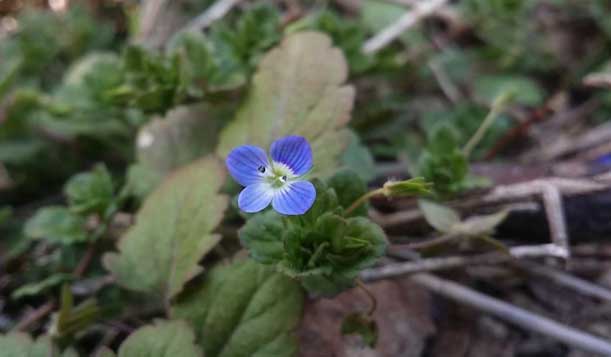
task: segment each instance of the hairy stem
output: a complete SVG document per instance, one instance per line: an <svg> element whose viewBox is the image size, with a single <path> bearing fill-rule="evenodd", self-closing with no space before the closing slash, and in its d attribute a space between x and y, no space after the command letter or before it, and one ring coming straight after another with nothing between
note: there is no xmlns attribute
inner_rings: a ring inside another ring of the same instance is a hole
<svg viewBox="0 0 611 357"><path fill-rule="evenodd" d="M383 188L379 188L379 189L374 190L367 193L363 195L355 201L353 202L351 206L347 208L344 214L346 216L350 215L353 211L365 203L371 198L378 195L383 194Z"/></svg>

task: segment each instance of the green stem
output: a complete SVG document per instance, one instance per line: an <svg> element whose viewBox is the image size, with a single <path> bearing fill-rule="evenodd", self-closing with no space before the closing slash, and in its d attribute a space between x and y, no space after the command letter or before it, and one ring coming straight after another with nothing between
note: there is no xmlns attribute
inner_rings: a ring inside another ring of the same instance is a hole
<svg viewBox="0 0 611 357"><path fill-rule="evenodd" d="M351 206L347 208L344 214L344 216L348 216L356 209L365 203L371 198L378 195L383 194L384 191L382 187L378 189L374 190L367 193L363 195L355 201L354 202Z"/></svg>
<svg viewBox="0 0 611 357"><path fill-rule="evenodd" d="M464 155L468 158L472 152L479 143L483 138L485 134L492 125L497 118L499 114L503 112L510 101L513 95L513 91L506 91L496 97L489 112L477 130L469 140L464 147L463 150Z"/></svg>

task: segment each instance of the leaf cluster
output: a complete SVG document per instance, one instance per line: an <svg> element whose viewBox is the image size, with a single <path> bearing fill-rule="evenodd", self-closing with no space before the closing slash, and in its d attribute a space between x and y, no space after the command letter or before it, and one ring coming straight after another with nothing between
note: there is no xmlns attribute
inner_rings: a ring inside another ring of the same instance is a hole
<svg viewBox="0 0 611 357"><path fill-rule="evenodd" d="M353 285L355 279L361 270L373 264L385 251L385 236L381 228L364 216L366 209L354 211L350 217L345 215L345 209L361 195L366 193L366 187L356 174L343 171L325 182L318 180L313 181L317 192L316 201L310 210L302 216L283 216L271 211L251 217L240 232L240 240L249 251L252 258L262 263L275 266L277 270L291 277L298 278L309 292L321 295L333 295Z"/></svg>
<svg viewBox="0 0 611 357"><path fill-rule="evenodd" d="M467 158L459 146L458 135L457 131L451 126L441 123L431 130L427 146L422 152L419 158L418 167L418 174L426 179L426 181L431 182L435 193L442 197L447 197L477 186L483 183L477 181L469 172L469 164Z"/></svg>

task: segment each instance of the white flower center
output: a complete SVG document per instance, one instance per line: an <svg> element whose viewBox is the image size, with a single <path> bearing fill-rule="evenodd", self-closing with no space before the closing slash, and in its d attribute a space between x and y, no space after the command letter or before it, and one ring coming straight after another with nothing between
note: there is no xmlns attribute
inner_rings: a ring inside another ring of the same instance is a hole
<svg viewBox="0 0 611 357"><path fill-rule="evenodd" d="M271 168L268 167L258 170L264 174L265 174L266 180L274 188L281 188L293 179L297 177L290 168L289 166L283 163L272 161Z"/></svg>

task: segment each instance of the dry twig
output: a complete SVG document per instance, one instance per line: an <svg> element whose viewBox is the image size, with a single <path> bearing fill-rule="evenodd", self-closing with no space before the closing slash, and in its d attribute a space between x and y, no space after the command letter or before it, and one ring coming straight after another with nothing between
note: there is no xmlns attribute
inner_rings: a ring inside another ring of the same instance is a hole
<svg viewBox="0 0 611 357"><path fill-rule="evenodd" d="M395 22L381 31L373 37L365 42L362 48L363 53L368 54L374 54L386 46L408 29L415 25L423 19L431 15L446 4L447 0L429 0L416 3L411 10L402 16Z"/></svg>
<svg viewBox="0 0 611 357"><path fill-rule="evenodd" d="M451 281L445 280L426 273L419 273L410 278L415 282L440 295L479 310L483 311L522 328L553 338L562 343L588 352L611 357L611 343L598 337L559 323L545 317L537 315L524 309L480 293Z"/></svg>
<svg viewBox="0 0 611 357"><path fill-rule="evenodd" d="M201 31L210 26L211 24L225 16L226 14L242 0L219 0L212 5L204 12L195 18L187 24L186 29L192 31Z"/></svg>

